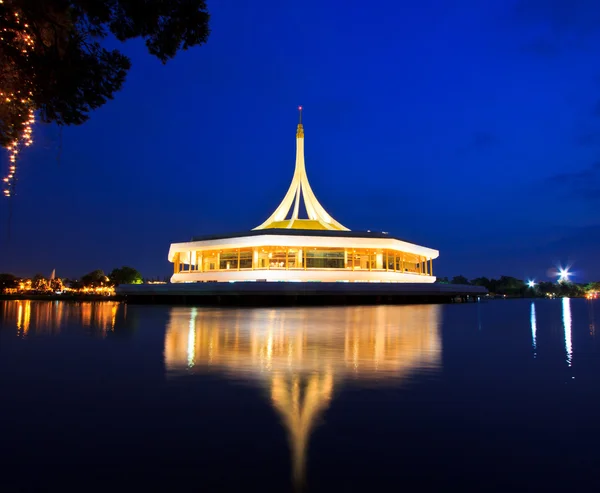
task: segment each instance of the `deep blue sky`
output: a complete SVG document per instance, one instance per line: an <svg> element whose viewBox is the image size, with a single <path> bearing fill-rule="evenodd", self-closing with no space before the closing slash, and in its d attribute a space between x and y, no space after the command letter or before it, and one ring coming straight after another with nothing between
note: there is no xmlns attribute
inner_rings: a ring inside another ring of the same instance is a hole
<svg viewBox="0 0 600 493"><path fill-rule="evenodd" d="M59 132L55 126L35 126L35 145L22 155L11 240L5 241L8 199L0 202L2 216L0 270L22 275L40 273L76 277L97 268L133 265L147 277L171 274L167 254L170 242L187 240L194 235L248 230L259 224L277 207L292 177L295 152L296 105L304 105L307 169L315 194L332 216L353 230L379 230L441 250L434 272L439 275L544 277L556 263L572 263L578 280L600 279L600 217L600 3L595 0L496 0L340 1L304 0L300 2L229 0L209 1L212 32L208 44L180 54L165 66L146 53L142 42L119 45L134 63L123 89L83 126L65 129L58 164Z"/></svg>

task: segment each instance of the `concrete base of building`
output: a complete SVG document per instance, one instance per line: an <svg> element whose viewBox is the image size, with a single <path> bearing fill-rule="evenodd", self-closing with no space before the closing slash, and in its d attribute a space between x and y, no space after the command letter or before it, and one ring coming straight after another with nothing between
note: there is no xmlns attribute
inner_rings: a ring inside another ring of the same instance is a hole
<svg viewBox="0 0 600 493"><path fill-rule="evenodd" d="M416 283L358 283L336 282L236 282L230 283L212 282L154 285L122 285L117 288L117 295L122 296L128 303L149 303L246 306L340 305L431 303L442 303L476 301L487 294L487 289L478 286Z"/></svg>
<svg viewBox="0 0 600 493"><path fill-rule="evenodd" d="M298 269L289 270L273 269L271 270L229 270L206 272L183 272L175 274L171 277L171 283L210 282L254 282L258 281L279 282L298 282L303 283L320 282L324 283L357 282L390 282L413 283L434 283L437 277L413 273L388 271L348 270L326 269L319 270L315 269L306 270Z"/></svg>

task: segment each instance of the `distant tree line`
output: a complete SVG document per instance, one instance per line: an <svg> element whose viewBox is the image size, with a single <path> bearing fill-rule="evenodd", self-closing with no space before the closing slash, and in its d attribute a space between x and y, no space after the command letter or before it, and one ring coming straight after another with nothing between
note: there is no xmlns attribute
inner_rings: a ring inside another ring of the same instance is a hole
<svg viewBox="0 0 600 493"><path fill-rule="evenodd" d="M113 287L123 284L142 284L143 278L139 271L132 267L125 266L113 269L107 276L100 268L82 276L78 279L58 278L51 279L40 274L37 274L30 279L24 279L8 273L0 273L0 293L12 289L18 289L21 283L31 281L31 289L35 291L46 292L51 291L53 292L60 291L66 287L73 289Z"/></svg>
<svg viewBox="0 0 600 493"><path fill-rule="evenodd" d="M457 284L481 286L485 287L491 295L503 295L515 297L544 297L548 296L567 297L584 297L592 293L600 291L600 282L593 282L584 284L580 284L566 281L554 282L543 281L536 284L531 288L525 281L509 276L502 276L498 279L490 279L486 277L478 277L469 281L465 276L459 275L451 278L445 277L438 277L435 283L446 284Z"/></svg>

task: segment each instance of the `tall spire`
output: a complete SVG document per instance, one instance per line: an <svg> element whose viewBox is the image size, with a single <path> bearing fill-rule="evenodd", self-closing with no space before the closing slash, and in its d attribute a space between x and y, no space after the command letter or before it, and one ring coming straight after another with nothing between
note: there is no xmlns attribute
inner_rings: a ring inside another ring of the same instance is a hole
<svg viewBox="0 0 600 493"><path fill-rule="evenodd" d="M302 106L300 106L298 107L299 113L299 122L297 128L297 135L296 133L297 138L303 138L304 136L304 132L302 122Z"/></svg>
<svg viewBox="0 0 600 493"><path fill-rule="evenodd" d="M270 217L264 222L253 230L272 228L299 229L349 230L329 215L318 201L312 190L308 181L305 165L304 150L304 132L302 122L302 106L298 106L299 120L296 136L296 158L295 169L291 184L281 203ZM308 219L298 219L301 195L308 215ZM291 219L287 219L294 203Z"/></svg>

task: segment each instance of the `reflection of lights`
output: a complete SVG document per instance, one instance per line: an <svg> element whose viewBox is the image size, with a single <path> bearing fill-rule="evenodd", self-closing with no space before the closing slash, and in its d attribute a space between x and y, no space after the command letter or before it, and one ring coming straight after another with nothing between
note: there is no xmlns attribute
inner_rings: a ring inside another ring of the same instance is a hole
<svg viewBox="0 0 600 493"><path fill-rule="evenodd" d="M531 305L531 309L530 320L531 324L532 340L532 344L534 352L534 358L536 355L536 337L537 331L536 318L535 305L532 301Z"/></svg>
<svg viewBox="0 0 600 493"><path fill-rule="evenodd" d="M569 366L571 366L572 360L572 338L571 329L572 323L570 302L570 298L563 298L562 302L563 312L563 322L565 334L565 345L567 356L567 362Z"/></svg>
<svg viewBox="0 0 600 493"><path fill-rule="evenodd" d="M187 360L189 368L194 366L195 342L196 328L196 323L197 309L192 307L191 312L188 337L188 343Z"/></svg>
<svg viewBox="0 0 600 493"><path fill-rule="evenodd" d="M209 367L223 372L236 379L262 381L269 390L271 401L281 418L289 435L294 481L297 485L303 484L310 435L334 395L334 384L340 385L345 378L370 380L377 384L387 381L409 378L412 372L439 368L442 363L439 331L441 308L436 305L413 305L415 306L353 307L338 310L298 308L280 311L263 309L247 310L203 310L198 317L190 317L191 308L172 308L165 336L164 357L168 376L177 376L183 369L186 373L207 371ZM194 343L191 342L192 324L195 328ZM189 367L190 356L193 357L193 368Z"/></svg>
<svg viewBox="0 0 600 493"><path fill-rule="evenodd" d="M527 284L529 288L534 288L536 284L535 281L531 280L530 279L527 283Z"/></svg>
<svg viewBox="0 0 600 493"><path fill-rule="evenodd" d="M28 332L30 323L31 315L31 301L26 299L25 303L25 307L23 323L23 324L22 328L24 336Z"/></svg>
<svg viewBox="0 0 600 493"><path fill-rule="evenodd" d="M22 322L23 306L19 303L18 309L17 320L17 331L20 331Z"/></svg>
<svg viewBox="0 0 600 493"><path fill-rule="evenodd" d="M113 330L117 321L119 310L125 310L124 305L113 301L99 302L84 302L76 304L66 303L59 301L46 301L17 300L13 301L0 301L0 312L8 313L14 322L19 336L34 336L42 334L59 334L67 321L78 321L77 325L93 328L96 334L105 336L107 331Z"/></svg>
<svg viewBox="0 0 600 493"><path fill-rule="evenodd" d="M19 301L17 311L17 335L26 335L29 329L31 314L31 300L26 300L23 302Z"/></svg>

